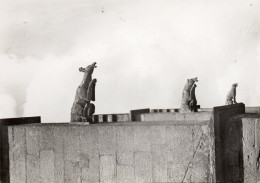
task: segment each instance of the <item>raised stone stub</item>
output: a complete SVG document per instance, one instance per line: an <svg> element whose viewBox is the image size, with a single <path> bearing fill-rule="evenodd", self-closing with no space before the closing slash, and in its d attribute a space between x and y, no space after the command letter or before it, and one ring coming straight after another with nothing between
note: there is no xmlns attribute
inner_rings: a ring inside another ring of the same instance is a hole
<svg viewBox="0 0 260 183"><path fill-rule="evenodd" d="M130 112L130 121L141 121L141 115L145 113L150 113L150 109L148 108L144 109L142 109L132 110Z"/></svg>

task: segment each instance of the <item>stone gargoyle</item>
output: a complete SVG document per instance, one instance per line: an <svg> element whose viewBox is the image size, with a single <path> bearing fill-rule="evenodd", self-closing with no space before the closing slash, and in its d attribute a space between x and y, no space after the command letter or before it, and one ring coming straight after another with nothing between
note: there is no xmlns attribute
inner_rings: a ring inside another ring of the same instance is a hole
<svg viewBox="0 0 260 183"><path fill-rule="evenodd" d="M95 86L96 80L97 79L94 79L92 80L92 74L94 70L97 66L96 67L96 62L94 62L86 67L86 68L81 67L80 66L79 71L84 73L83 79L80 85L77 89L73 105L71 109L71 122L83 122L85 121L87 116L83 116L87 114L88 114L90 103L91 99L92 101L94 96L95 99L95 89L93 89L93 85L90 86L92 86L91 89L89 87L92 81ZM93 106L94 104L91 105L92 111L92 116L93 114ZM88 91L91 90L91 94L88 94ZM83 111L85 108L85 114ZM95 108L94 106L94 110L95 112Z"/></svg>
<svg viewBox="0 0 260 183"><path fill-rule="evenodd" d="M184 87L182 94L181 111L182 112L189 112L194 111L194 105L195 107L197 103L195 95L195 90L196 84L194 87L195 82L198 82L198 78L196 76L195 78L187 79L187 81Z"/></svg>
<svg viewBox="0 0 260 183"><path fill-rule="evenodd" d="M226 97L226 101L225 104L227 105L236 104L237 103L236 100L236 88L238 85L238 83L234 83L233 85L232 83L232 86Z"/></svg>

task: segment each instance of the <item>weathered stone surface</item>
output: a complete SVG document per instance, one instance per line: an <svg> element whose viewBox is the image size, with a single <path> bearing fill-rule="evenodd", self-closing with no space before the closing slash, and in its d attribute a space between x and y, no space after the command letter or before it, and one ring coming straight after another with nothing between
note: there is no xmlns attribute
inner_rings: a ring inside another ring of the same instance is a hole
<svg viewBox="0 0 260 183"><path fill-rule="evenodd" d="M152 182L167 182L167 149L166 145L156 144L152 146Z"/></svg>
<svg viewBox="0 0 260 183"><path fill-rule="evenodd" d="M117 149L120 151L133 151L134 149L134 127L132 126L118 126L117 129Z"/></svg>
<svg viewBox="0 0 260 183"><path fill-rule="evenodd" d="M152 171L151 156L150 152L138 152L138 151L134 153L135 171L135 182L145 183L152 182Z"/></svg>
<svg viewBox="0 0 260 183"><path fill-rule="evenodd" d="M117 122L126 122L130 121L130 117L129 114L117 114Z"/></svg>
<svg viewBox="0 0 260 183"><path fill-rule="evenodd" d="M66 136L66 134L64 134L65 130L65 128L61 127L55 127L54 125L53 130L54 148L55 155L54 159L55 173L55 183L63 183L64 181L64 145L64 140Z"/></svg>
<svg viewBox="0 0 260 183"><path fill-rule="evenodd" d="M12 126L15 125L25 124L32 123L40 123L41 119L38 115L37 117L30 117L14 118L0 119L0 182L5 183L10 183L9 168L11 165L13 168L13 163L12 165L11 161L9 165L9 160L14 158L14 154L9 151L9 149L14 149L14 141L13 137L14 137L12 129ZM10 132L9 134L8 129L8 127ZM9 155L9 154L12 156L11 158Z"/></svg>
<svg viewBox="0 0 260 183"><path fill-rule="evenodd" d="M151 140L151 135L150 126L134 126L134 150L137 151L151 151L151 143L150 138Z"/></svg>
<svg viewBox="0 0 260 183"><path fill-rule="evenodd" d="M53 150L41 150L40 153L40 177L41 183L48 183L55 182L54 173L54 154Z"/></svg>
<svg viewBox="0 0 260 183"><path fill-rule="evenodd" d="M109 154L115 154L115 150L117 145L116 144L116 128L113 126L101 126L98 128L99 142L99 149L100 155Z"/></svg>
<svg viewBox="0 0 260 183"><path fill-rule="evenodd" d="M114 155L101 155L100 158L100 182L105 183L117 182L116 181L116 159Z"/></svg>
<svg viewBox="0 0 260 183"><path fill-rule="evenodd" d="M120 151L118 152L117 153L117 164L120 165L129 166L133 166L134 162L134 152L132 151Z"/></svg>
<svg viewBox="0 0 260 183"><path fill-rule="evenodd" d="M86 163L85 166L82 167L82 181L83 183L94 182L99 182L100 178L100 159L99 154L90 154L88 157L88 163L85 159Z"/></svg>
<svg viewBox="0 0 260 183"><path fill-rule="evenodd" d="M131 183L135 182L135 180L134 167L130 166L126 166L118 165L117 168L117 183Z"/></svg>
<svg viewBox="0 0 260 183"><path fill-rule="evenodd" d="M256 118L244 118L242 119L243 137L243 150L244 174L244 182L257 183L260 181L259 162L260 162L259 157L259 148L260 150L258 135L259 137L260 129L260 117Z"/></svg>
<svg viewBox="0 0 260 183"><path fill-rule="evenodd" d="M69 183L73 182L77 183L81 183L81 168L80 170L78 161L65 160L64 165L65 163L64 174L64 183Z"/></svg>
<svg viewBox="0 0 260 183"><path fill-rule="evenodd" d="M61 124L45 124L41 126L36 125L24 126L15 126L9 133L15 132L12 139L22 145L16 146L16 150L23 151L26 156L20 160L13 156L14 146L10 152L11 157L10 162L12 167L11 171L13 183L19 182L21 177L21 169L24 173L24 177L28 182L32 182L38 179L47 182L69 183L74 182L84 183L93 182L181 182L190 182L195 181L206 182L212 179L208 159L212 159L209 146L209 139L214 139L209 132L207 134L208 122L204 122L196 124L185 122L186 124L170 122L140 122L138 123L110 123L99 125ZM25 144L25 138L29 140L29 144ZM38 145L34 144L38 140ZM21 164L23 167L17 166Z"/></svg>
<svg viewBox="0 0 260 183"><path fill-rule="evenodd" d="M141 121L183 121L192 120L197 121L210 120L211 116L212 116L212 112L199 112L195 113L152 113L142 114L141 117Z"/></svg>
<svg viewBox="0 0 260 183"><path fill-rule="evenodd" d="M40 167L39 156L27 155L26 158L26 162L27 172L26 170L27 176L26 174L27 179L27 183L32 183L39 182L40 179L41 181L40 174Z"/></svg>
<svg viewBox="0 0 260 183"><path fill-rule="evenodd" d="M152 144L165 144L166 142L166 126L151 126L151 138Z"/></svg>
<svg viewBox="0 0 260 183"><path fill-rule="evenodd" d="M23 128L13 128L13 134L15 134L14 138L13 139L13 146L11 150L10 148L10 156L13 161L10 164L10 181L13 183L19 183L26 182L26 153L25 134L25 129Z"/></svg>

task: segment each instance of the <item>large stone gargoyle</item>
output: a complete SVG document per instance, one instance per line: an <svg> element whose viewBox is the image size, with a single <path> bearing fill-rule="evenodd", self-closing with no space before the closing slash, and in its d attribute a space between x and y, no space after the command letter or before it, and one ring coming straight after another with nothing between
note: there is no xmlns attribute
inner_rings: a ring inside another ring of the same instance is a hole
<svg viewBox="0 0 260 183"><path fill-rule="evenodd" d="M82 119L84 118L83 114L83 110L87 104L87 103L91 102L88 99L88 91L90 83L92 80L92 74L94 70L97 66L96 67L96 62L94 62L86 67L86 68L81 67L80 66L79 71L84 73L83 79L80 85L77 89L73 105L71 109L71 122L81 122L85 121Z"/></svg>

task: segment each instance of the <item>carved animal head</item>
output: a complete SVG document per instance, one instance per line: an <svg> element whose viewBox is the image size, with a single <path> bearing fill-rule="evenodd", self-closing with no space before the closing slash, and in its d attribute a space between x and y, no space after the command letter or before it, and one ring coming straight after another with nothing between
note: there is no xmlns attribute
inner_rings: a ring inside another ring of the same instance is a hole
<svg viewBox="0 0 260 183"><path fill-rule="evenodd" d="M198 78L196 76L195 78L187 79L187 83L190 85L192 85L196 82L198 82Z"/></svg>
<svg viewBox="0 0 260 183"><path fill-rule="evenodd" d="M81 67L79 69L80 72L87 72L92 71L93 73L94 68L98 67L95 65L98 63L94 62L93 63L89 65L85 68Z"/></svg>
<svg viewBox="0 0 260 183"><path fill-rule="evenodd" d="M238 85L238 83L234 83L233 85L232 83L232 87L236 88Z"/></svg>

